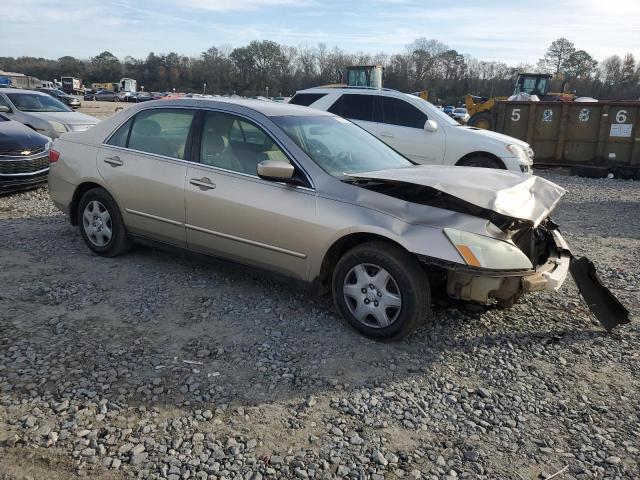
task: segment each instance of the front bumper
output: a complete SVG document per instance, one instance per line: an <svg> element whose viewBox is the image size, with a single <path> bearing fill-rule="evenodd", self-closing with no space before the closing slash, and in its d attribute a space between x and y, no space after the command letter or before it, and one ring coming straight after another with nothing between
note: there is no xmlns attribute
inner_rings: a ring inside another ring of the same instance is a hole
<svg viewBox="0 0 640 480"><path fill-rule="evenodd" d="M507 170L513 171L519 173L527 173L531 174L533 170L533 160L529 159L528 163L519 157L500 157L505 166Z"/></svg>

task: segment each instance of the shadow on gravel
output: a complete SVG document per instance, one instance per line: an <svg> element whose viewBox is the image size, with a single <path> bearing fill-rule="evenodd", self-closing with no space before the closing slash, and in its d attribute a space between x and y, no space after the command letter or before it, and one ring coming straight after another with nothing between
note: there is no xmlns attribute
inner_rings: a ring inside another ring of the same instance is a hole
<svg viewBox="0 0 640 480"><path fill-rule="evenodd" d="M75 230L59 218L43 220L0 221L4 247L0 251L0 284L7 286L0 296L0 387L21 399L49 391L55 398L71 392L75 398L117 400L146 406L161 405L169 406L208 404L255 405L260 403L294 399L331 389L371 385L382 386L455 361L457 353L498 344L532 345L549 342L582 343L603 335L600 331L565 331L551 319L538 318L540 331L527 331L531 323L500 333L511 324L496 326L480 317L445 308L435 308L432 321L407 340L397 343L380 343L363 338L337 317L329 298L317 298L298 285L273 274L201 256L139 247L126 256L110 259L91 255ZM478 330L469 334L469 323Z"/></svg>

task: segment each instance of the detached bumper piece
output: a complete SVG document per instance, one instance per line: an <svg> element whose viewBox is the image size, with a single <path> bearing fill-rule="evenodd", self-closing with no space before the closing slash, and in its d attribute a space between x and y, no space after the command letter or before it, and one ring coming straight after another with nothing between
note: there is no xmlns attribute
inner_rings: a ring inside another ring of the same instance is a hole
<svg viewBox="0 0 640 480"><path fill-rule="evenodd" d="M594 265L590 260L585 257L578 258L572 257L569 269L572 276L589 308L604 328L610 333L617 325L630 323L629 312L602 282L598 276Z"/></svg>

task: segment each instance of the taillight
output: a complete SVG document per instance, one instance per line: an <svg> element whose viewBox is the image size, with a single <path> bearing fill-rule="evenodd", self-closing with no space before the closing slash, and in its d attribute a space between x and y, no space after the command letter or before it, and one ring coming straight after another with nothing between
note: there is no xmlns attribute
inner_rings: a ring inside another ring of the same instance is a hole
<svg viewBox="0 0 640 480"><path fill-rule="evenodd" d="M60 156L60 154L58 151L51 149L49 152L49 163L54 163L58 161Z"/></svg>

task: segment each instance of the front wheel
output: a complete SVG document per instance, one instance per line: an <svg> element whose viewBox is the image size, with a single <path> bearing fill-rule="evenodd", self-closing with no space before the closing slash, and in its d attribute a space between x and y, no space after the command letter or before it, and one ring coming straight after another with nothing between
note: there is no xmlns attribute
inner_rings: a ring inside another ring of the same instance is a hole
<svg viewBox="0 0 640 480"><path fill-rule="evenodd" d="M110 257L119 255L131 249L131 242L128 236L118 207L114 199L103 188L94 188L84 193L80 200L78 207L78 224L84 241L91 250L100 255Z"/></svg>
<svg viewBox="0 0 640 480"><path fill-rule="evenodd" d="M427 276L415 257L394 244L383 242L371 242L357 246L350 250L340 259L335 268L332 281L333 298L337 309L346 320L357 330L368 337L381 340L398 340L410 334L424 321L429 312L431 297Z"/></svg>

